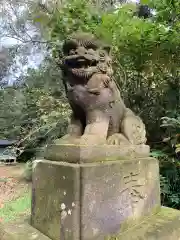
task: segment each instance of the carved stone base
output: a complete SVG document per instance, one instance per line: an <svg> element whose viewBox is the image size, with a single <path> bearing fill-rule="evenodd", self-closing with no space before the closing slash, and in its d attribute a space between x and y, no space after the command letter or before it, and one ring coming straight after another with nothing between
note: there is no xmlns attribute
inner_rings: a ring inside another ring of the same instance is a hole
<svg viewBox="0 0 180 240"><path fill-rule="evenodd" d="M139 159L115 161L99 163L75 164L42 160L40 161L35 161L33 176L32 209L32 225L44 234L54 240L64 239L65 240L92 240L96 239L100 240L110 234L114 234L125 230L129 227L135 224L142 218L160 210L160 198L159 177L158 160L151 158L141 158Z"/></svg>
<svg viewBox="0 0 180 240"><path fill-rule="evenodd" d="M126 145L122 146L116 145L83 145L63 144L51 144L53 145L48 145L46 149L45 154L46 159L54 161L60 161L74 163L84 163L108 161L124 159L136 158L143 157L148 157L149 155L150 150L148 145Z"/></svg>

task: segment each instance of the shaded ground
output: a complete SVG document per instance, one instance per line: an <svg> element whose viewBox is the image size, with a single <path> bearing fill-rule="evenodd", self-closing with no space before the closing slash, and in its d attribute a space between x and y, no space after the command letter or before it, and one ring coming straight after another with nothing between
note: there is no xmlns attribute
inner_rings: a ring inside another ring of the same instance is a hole
<svg viewBox="0 0 180 240"><path fill-rule="evenodd" d="M24 164L18 164L16 165L0 165L0 221L7 221L13 219L13 217L17 214L21 214L21 213L29 211L30 199L30 194L31 184L26 182L23 178L24 166Z"/></svg>

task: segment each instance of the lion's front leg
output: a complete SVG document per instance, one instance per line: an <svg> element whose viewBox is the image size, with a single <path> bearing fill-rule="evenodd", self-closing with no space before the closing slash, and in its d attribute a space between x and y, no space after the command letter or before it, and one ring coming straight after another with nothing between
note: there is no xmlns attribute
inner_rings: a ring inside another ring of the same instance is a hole
<svg viewBox="0 0 180 240"><path fill-rule="evenodd" d="M122 146L123 145L129 145L130 143L128 140L123 134L119 133L116 133L112 135L107 138L107 144L110 145L118 145Z"/></svg>
<svg viewBox="0 0 180 240"><path fill-rule="evenodd" d="M72 113L71 117L70 118L70 122L68 126L67 133L66 135L65 135L61 138L57 140L56 139L56 143L66 143L71 144L78 143L79 138L82 136L83 132L83 127L81 122L79 118L78 118Z"/></svg>
<svg viewBox="0 0 180 240"><path fill-rule="evenodd" d="M73 113L71 117L70 123L67 130L67 134L71 136L72 137L80 137L83 133L83 127L81 122L79 118L75 117L75 116Z"/></svg>
<svg viewBox="0 0 180 240"><path fill-rule="evenodd" d="M109 126L109 122L110 120L107 114L104 112L97 110L92 110L87 113L86 118L87 118L86 125L83 136L81 138L81 144L88 144L92 145L101 144L105 144L106 142L107 135Z"/></svg>

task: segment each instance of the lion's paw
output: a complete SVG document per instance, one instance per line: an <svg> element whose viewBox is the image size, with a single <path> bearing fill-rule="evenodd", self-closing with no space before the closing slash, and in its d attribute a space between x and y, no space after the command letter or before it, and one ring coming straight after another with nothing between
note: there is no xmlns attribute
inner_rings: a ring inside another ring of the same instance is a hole
<svg viewBox="0 0 180 240"><path fill-rule="evenodd" d="M119 133L116 133L112 135L113 136L108 137L107 142L108 145L129 145L130 143L124 135Z"/></svg>

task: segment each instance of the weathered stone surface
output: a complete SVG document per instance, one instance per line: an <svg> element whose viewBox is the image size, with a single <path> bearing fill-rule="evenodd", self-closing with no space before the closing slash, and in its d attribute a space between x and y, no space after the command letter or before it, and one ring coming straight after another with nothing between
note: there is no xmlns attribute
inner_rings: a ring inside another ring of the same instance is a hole
<svg viewBox="0 0 180 240"><path fill-rule="evenodd" d="M136 158L149 156L149 146L147 145L131 145L123 146L123 148L121 148L117 145L83 145L63 144L59 144L55 143L57 144L48 145L45 154L46 159L54 161L60 161L74 163L84 163L93 162L114 160Z"/></svg>
<svg viewBox="0 0 180 240"><path fill-rule="evenodd" d="M32 195L32 212L31 221L32 225L40 231L54 240L60 240L60 235L66 239L79 239L80 219L79 209L80 203L80 169L78 165L65 163L61 163L45 161L35 161L35 165L33 172Z"/></svg>
<svg viewBox="0 0 180 240"><path fill-rule="evenodd" d="M159 174L158 163L156 159L150 158L140 159L113 161L109 161L102 163L72 164L60 162L42 161L36 161L33 176L33 182L32 221L33 226L54 240L58 240L61 238L64 240L74 240L79 239L84 240L103 239L106 235L117 232L121 227L124 230L131 225L131 220L137 220L146 215L148 215L160 208Z"/></svg>
<svg viewBox="0 0 180 240"><path fill-rule="evenodd" d="M113 237L109 237L106 239L111 240L115 240L113 239L120 240L125 240L123 239L130 240L179 240L180 238L180 211L169 208L162 207L160 211L156 214L148 218L144 221L135 226L124 233L117 235Z"/></svg>
<svg viewBox="0 0 180 240"><path fill-rule="evenodd" d="M31 226L26 222L22 221L23 222L18 222L8 223L4 224L0 223L0 240L51 240L51 239L44 235L36 229Z"/></svg>
<svg viewBox="0 0 180 240"><path fill-rule="evenodd" d="M125 229L130 223L135 224L136 220L155 211L160 208L159 174L157 161L151 157L146 159L141 159L130 161L124 161L108 162L101 164L87 164L81 165L81 222L82 226L81 233L82 239L86 239L90 240L102 237L111 232L117 232L119 228L123 227Z"/></svg>

